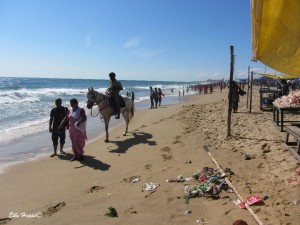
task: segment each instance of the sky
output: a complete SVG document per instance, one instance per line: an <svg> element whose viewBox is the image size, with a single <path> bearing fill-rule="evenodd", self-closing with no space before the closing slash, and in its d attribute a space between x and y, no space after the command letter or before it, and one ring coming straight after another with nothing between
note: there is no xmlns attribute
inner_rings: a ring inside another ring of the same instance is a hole
<svg viewBox="0 0 300 225"><path fill-rule="evenodd" d="M209 79L229 79L230 67L230 46L234 46L235 63L233 76L237 79L248 77L248 65L252 71L270 72L270 68L266 68L263 64L252 62L251 21L250 0L0 0L0 76L11 77L73 78L94 79L108 79L109 72L115 72L118 80L198 81L205 81Z"/></svg>

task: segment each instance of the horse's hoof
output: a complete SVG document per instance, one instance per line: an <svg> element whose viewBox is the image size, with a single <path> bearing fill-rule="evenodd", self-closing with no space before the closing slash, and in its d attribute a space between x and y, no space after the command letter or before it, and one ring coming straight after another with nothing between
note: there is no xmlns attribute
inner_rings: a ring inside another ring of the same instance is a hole
<svg viewBox="0 0 300 225"><path fill-rule="evenodd" d="M123 136L126 136L126 133L123 133Z"/></svg>
<svg viewBox="0 0 300 225"><path fill-rule="evenodd" d="M110 141L107 139L103 142L108 143Z"/></svg>

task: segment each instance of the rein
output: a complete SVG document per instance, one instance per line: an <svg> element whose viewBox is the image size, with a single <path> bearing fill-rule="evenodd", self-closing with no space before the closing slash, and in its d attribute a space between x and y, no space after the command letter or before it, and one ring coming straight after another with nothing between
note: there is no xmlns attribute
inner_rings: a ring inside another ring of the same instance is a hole
<svg viewBox="0 0 300 225"><path fill-rule="evenodd" d="M92 111L93 107L92 105L91 112L91 117L97 117L100 113L100 117L99 117L102 123L103 122L104 123L103 117L101 115L99 110L96 116L94 116L92 115Z"/></svg>
<svg viewBox="0 0 300 225"><path fill-rule="evenodd" d="M93 106L92 105L91 112L91 117L97 117L98 116L100 112L98 111L97 115L93 116L92 110L93 112L92 108L93 110Z"/></svg>
<svg viewBox="0 0 300 225"><path fill-rule="evenodd" d="M97 99L98 99L100 94L98 92L94 92L94 99L96 99L94 104L91 109L91 117L97 117L103 109L104 110L107 106L108 108L109 104L102 104L104 105L100 108L98 105L102 102L106 100L107 100L104 96L103 99L101 99L97 104ZM93 106L95 106L96 104L99 108L97 115L93 116L92 112ZM104 123L103 117L104 116L100 115L100 120Z"/></svg>

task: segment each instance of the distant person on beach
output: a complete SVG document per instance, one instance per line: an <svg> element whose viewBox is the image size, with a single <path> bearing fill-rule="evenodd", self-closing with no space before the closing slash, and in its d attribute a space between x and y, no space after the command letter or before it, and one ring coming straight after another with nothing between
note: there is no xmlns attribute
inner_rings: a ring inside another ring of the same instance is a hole
<svg viewBox="0 0 300 225"><path fill-rule="evenodd" d="M235 81L232 81L232 105L233 111L235 114L238 110L239 96L239 92L241 88L239 86Z"/></svg>
<svg viewBox="0 0 300 225"><path fill-rule="evenodd" d="M150 109L154 108L154 97L155 93L152 87L150 85L150 99L151 105Z"/></svg>
<svg viewBox="0 0 300 225"><path fill-rule="evenodd" d="M164 95L161 90L162 89L158 88L158 98L159 106L161 106L162 98L163 96L164 98Z"/></svg>
<svg viewBox="0 0 300 225"><path fill-rule="evenodd" d="M155 104L155 108L157 108L158 102L159 101L158 90L156 87L154 90L154 98Z"/></svg>
<svg viewBox="0 0 300 225"><path fill-rule="evenodd" d="M60 143L60 153L62 154L66 154L63 150L63 149L65 142L66 133L65 130L69 128L69 125L67 119L60 127L62 120L66 117L68 110L69 109L63 106L62 107L62 102L61 98L56 98L55 103L56 107L51 110L50 115L49 128L49 132L52 133L52 138L54 153L50 155L53 157L57 155L58 139Z"/></svg>
<svg viewBox="0 0 300 225"><path fill-rule="evenodd" d="M74 98L70 100L71 110L68 111L67 115L63 121L60 127L63 126L63 123L68 120L70 125L69 130L70 139L72 144L72 150L74 155L71 161L79 160L79 161L83 159L85 157L83 157L85 142L87 138L86 133L86 122L87 118L84 109L79 107L77 99Z"/></svg>
<svg viewBox="0 0 300 225"><path fill-rule="evenodd" d="M289 93L289 85L291 85L287 82L288 81L283 79L281 80L280 81L282 89L282 95L288 95Z"/></svg>
<svg viewBox="0 0 300 225"><path fill-rule="evenodd" d="M210 93L211 95L213 91L213 84L211 84L209 85Z"/></svg>
<svg viewBox="0 0 300 225"><path fill-rule="evenodd" d="M110 91L111 99L113 102L113 106L116 113L117 114L115 118L118 119L120 119L120 101L119 103L120 90L124 90L123 89L121 82L117 81L116 78L116 74L113 72L112 71L109 75L111 82L110 80L110 85L109 89Z"/></svg>
<svg viewBox="0 0 300 225"><path fill-rule="evenodd" d="M134 104L135 96L134 92L131 92L131 99L133 104Z"/></svg>

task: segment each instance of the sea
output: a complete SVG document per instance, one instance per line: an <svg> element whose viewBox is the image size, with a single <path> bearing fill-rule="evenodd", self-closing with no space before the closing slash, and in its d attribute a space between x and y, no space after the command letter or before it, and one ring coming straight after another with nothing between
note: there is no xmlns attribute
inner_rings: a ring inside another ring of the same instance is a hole
<svg viewBox="0 0 300 225"><path fill-rule="evenodd" d="M109 80L99 79L75 79L53 78L37 78L15 77L0 77L0 172L2 172L8 167L17 163L23 162L35 159L44 155L50 155L53 151L53 147L49 130L49 125L50 111L55 105L54 103L56 98L60 97L63 101L63 105L70 108L69 99L75 98L79 101L79 106L84 108L88 117L87 122L87 130L88 142L104 133L104 126L99 117L97 107L90 110L86 108L86 94L90 86L99 92L105 92L109 86ZM135 110L147 109L150 107L149 90L149 86L160 88L165 96L162 101L162 105L180 104L184 101L183 90L191 85L200 84L195 82L150 81L138 80L120 80L123 86L124 90L121 91L121 96L134 91L135 97ZM124 122L122 118L119 120L111 119L110 128ZM70 148L70 143L69 136L67 135L64 149ZM184 95L190 95L197 94L191 90ZM181 90L181 95L178 94Z"/></svg>

